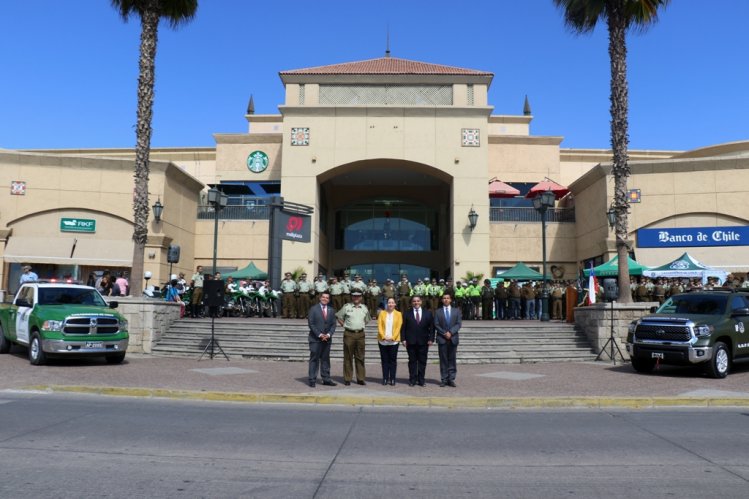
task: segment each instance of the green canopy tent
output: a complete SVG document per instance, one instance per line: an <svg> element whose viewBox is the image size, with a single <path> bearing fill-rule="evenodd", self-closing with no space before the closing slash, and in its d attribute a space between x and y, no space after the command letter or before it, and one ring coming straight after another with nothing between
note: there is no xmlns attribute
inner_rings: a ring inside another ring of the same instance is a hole
<svg viewBox="0 0 749 499"><path fill-rule="evenodd" d="M497 275L504 280L517 280L521 281L538 280L542 280L543 278L542 274L530 268L522 262L518 262L515 266Z"/></svg>
<svg viewBox="0 0 749 499"><path fill-rule="evenodd" d="M709 267L694 259L687 251L677 259L662 266L653 268L644 272L644 275L655 278L660 277L672 278L679 277L698 277L705 281L707 277L717 277L722 284L727 279L727 272Z"/></svg>
<svg viewBox="0 0 749 499"><path fill-rule="evenodd" d="M611 260L594 268L595 277L618 277L618 256L614 256ZM641 276L644 272L650 268L637 262L630 257L628 257L629 270L629 274L635 276ZM590 269L585 269L584 273L586 278L590 276Z"/></svg>
<svg viewBox="0 0 749 499"><path fill-rule="evenodd" d="M237 279L264 280L268 278L268 274L258 269L252 261L245 267L224 275L224 277L231 277Z"/></svg>

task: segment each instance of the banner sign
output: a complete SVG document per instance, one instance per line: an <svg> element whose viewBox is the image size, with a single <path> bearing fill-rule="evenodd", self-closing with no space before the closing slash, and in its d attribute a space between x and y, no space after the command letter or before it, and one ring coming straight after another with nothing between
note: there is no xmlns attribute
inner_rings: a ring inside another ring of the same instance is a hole
<svg viewBox="0 0 749 499"><path fill-rule="evenodd" d="M93 219L67 218L60 218L60 231L65 232L83 232L94 233L96 230L96 221Z"/></svg>
<svg viewBox="0 0 749 499"><path fill-rule="evenodd" d="M638 247L646 248L679 247L724 246L740 246L749 245L749 227L741 226L727 226L723 227L708 227L674 228L642 229L637 231L637 243Z"/></svg>
<svg viewBox="0 0 749 499"><path fill-rule="evenodd" d="M282 210L277 210L275 215L276 217L276 225L278 233L276 235L282 239L300 242L310 242L311 238L311 216L286 212Z"/></svg>

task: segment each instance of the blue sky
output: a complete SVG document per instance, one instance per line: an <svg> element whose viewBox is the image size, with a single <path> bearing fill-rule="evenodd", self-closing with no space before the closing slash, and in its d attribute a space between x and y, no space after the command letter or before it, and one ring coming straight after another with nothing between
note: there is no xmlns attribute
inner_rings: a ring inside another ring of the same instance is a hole
<svg viewBox="0 0 749 499"><path fill-rule="evenodd" d="M530 131L535 135L564 136L562 147L609 148L609 68L605 25L591 35L577 36L567 30L551 0L475 0L471 2L434 0L404 0L295 2L243 0L201 0L196 20L176 31L161 25L158 51L152 147L214 146L213 133L241 133L247 130L244 114L250 94L254 94L257 113L277 113L284 94L278 71L374 58L384 55L386 29L389 24L392 56L490 71L496 74L488 96L495 114L522 114L523 98L528 94L534 116ZM47 0L4 1L1 13L0 148L72 148L133 147L134 143L139 24L135 18L125 25L106 0L51 1ZM686 150L719 143L749 139L749 67L746 56L749 42L746 36L749 2L745 0L674 0L651 30L629 36L630 149Z"/></svg>

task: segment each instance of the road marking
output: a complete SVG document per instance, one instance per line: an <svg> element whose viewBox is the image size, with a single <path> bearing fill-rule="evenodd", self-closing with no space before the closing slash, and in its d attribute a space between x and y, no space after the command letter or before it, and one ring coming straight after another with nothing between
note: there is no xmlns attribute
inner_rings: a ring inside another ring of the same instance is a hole
<svg viewBox="0 0 749 499"><path fill-rule="evenodd" d="M233 367L222 367L220 368L212 368L192 369L192 371L213 376L220 376L242 374L251 374L258 373L259 371L250 369L246 369Z"/></svg>
<svg viewBox="0 0 749 499"><path fill-rule="evenodd" d="M545 375L527 373L511 372L506 372L501 371L497 372L493 372L475 375L477 376L498 379L502 379L516 381L522 381L544 377Z"/></svg>

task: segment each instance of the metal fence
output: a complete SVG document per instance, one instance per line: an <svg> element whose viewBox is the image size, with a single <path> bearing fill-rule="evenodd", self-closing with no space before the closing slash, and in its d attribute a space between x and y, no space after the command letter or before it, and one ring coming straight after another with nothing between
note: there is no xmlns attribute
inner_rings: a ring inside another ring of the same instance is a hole
<svg viewBox="0 0 749 499"><path fill-rule="evenodd" d="M218 218L221 220L269 220L269 207L265 205L230 205L225 207L218 212ZM213 205L199 205L198 208L197 218L200 220L213 220L215 216Z"/></svg>
<svg viewBox="0 0 749 499"><path fill-rule="evenodd" d="M490 222L495 223L511 222L530 223L541 223L541 214L533 208L525 207L490 207ZM575 223L575 208L555 208L549 209L546 213L546 221L552 223Z"/></svg>

